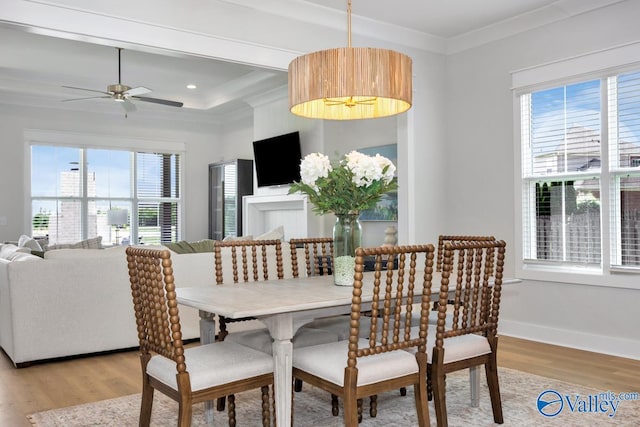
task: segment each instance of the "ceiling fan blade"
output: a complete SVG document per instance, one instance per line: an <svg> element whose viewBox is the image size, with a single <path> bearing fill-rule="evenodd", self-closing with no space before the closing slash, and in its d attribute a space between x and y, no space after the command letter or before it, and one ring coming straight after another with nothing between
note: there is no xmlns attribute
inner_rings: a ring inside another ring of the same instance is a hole
<svg viewBox="0 0 640 427"><path fill-rule="evenodd" d="M131 96L137 96L152 92L150 91L152 90L145 87L140 86L138 87L132 88L128 90L124 93L124 95Z"/></svg>
<svg viewBox="0 0 640 427"><path fill-rule="evenodd" d="M132 98L142 101L147 102L160 104L169 106L178 107L182 107L184 103L180 102L174 101L155 98L145 97L133 96Z"/></svg>
<svg viewBox="0 0 640 427"><path fill-rule="evenodd" d="M83 88L70 86L64 86L64 85L61 87L66 88L80 90L94 92L100 93L108 95L112 95L108 92L97 90Z"/></svg>
<svg viewBox="0 0 640 427"><path fill-rule="evenodd" d="M107 99L111 98L110 94L109 96L100 96L86 97L80 98L68 99L62 100L62 102L73 101L81 100L94 99Z"/></svg>
<svg viewBox="0 0 640 427"><path fill-rule="evenodd" d="M124 109L127 113L130 112L135 112L137 109L135 105L130 101L128 100L123 101L125 102L121 102L122 105Z"/></svg>

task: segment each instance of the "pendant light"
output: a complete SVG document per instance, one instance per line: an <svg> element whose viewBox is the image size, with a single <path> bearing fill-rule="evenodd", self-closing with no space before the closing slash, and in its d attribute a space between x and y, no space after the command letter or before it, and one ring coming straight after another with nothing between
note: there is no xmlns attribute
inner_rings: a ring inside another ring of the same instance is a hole
<svg viewBox="0 0 640 427"><path fill-rule="evenodd" d="M412 59L407 55L388 49L355 47L351 47L351 0L347 0L348 46L314 52L298 57L290 63L288 73L289 101L290 111L299 116L316 119L341 120L368 119L389 116L404 112L411 108L412 100Z"/></svg>

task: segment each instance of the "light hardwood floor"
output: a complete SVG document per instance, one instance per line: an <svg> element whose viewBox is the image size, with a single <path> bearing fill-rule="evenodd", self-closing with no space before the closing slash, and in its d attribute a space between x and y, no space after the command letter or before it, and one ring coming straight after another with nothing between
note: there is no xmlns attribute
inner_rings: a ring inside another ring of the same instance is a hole
<svg viewBox="0 0 640 427"><path fill-rule="evenodd" d="M140 366L136 350L91 357L86 357L33 365L26 368L14 369L4 352L0 356L0 426L31 427L25 415L35 412L117 397L140 392L141 388ZM565 381L592 387L600 391L640 391L640 361L599 354L507 337L501 337L499 347L499 365Z"/></svg>

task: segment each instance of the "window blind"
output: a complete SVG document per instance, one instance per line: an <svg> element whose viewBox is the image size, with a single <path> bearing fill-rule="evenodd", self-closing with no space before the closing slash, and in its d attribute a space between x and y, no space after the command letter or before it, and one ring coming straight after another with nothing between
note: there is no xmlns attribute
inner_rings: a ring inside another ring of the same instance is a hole
<svg viewBox="0 0 640 427"><path fill-rule="evenodd" d="M640 72L633 72L609 77L607 81L607 89L609 131L610 195L611 202L609 212L611 223L612 248L611 253L611 265L617 267L640 267Z"/></svg>
<svg viewBox="0 0 640 427"><path fill-rule="evenodd" d="M523 222L525 226L525 259L553 262L601 265L600 198L601 136L600 79L552 88L521 96L521 127L524 158L528 164L523 165L524 190L527 194L523 211Z"/></svg>

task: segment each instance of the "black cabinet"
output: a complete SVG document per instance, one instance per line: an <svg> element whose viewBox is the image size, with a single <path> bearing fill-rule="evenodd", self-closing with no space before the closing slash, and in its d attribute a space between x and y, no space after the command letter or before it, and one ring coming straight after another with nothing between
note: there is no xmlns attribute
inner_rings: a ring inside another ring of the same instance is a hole
<svg viewBox="0 0 640 427"><path fill-rule="evenodd" d="M243 196L253 194L253 160L237 159L231 161L212 164L209 165L209 239L220 240L227 236L242 236L242 212Z"/></svg>

